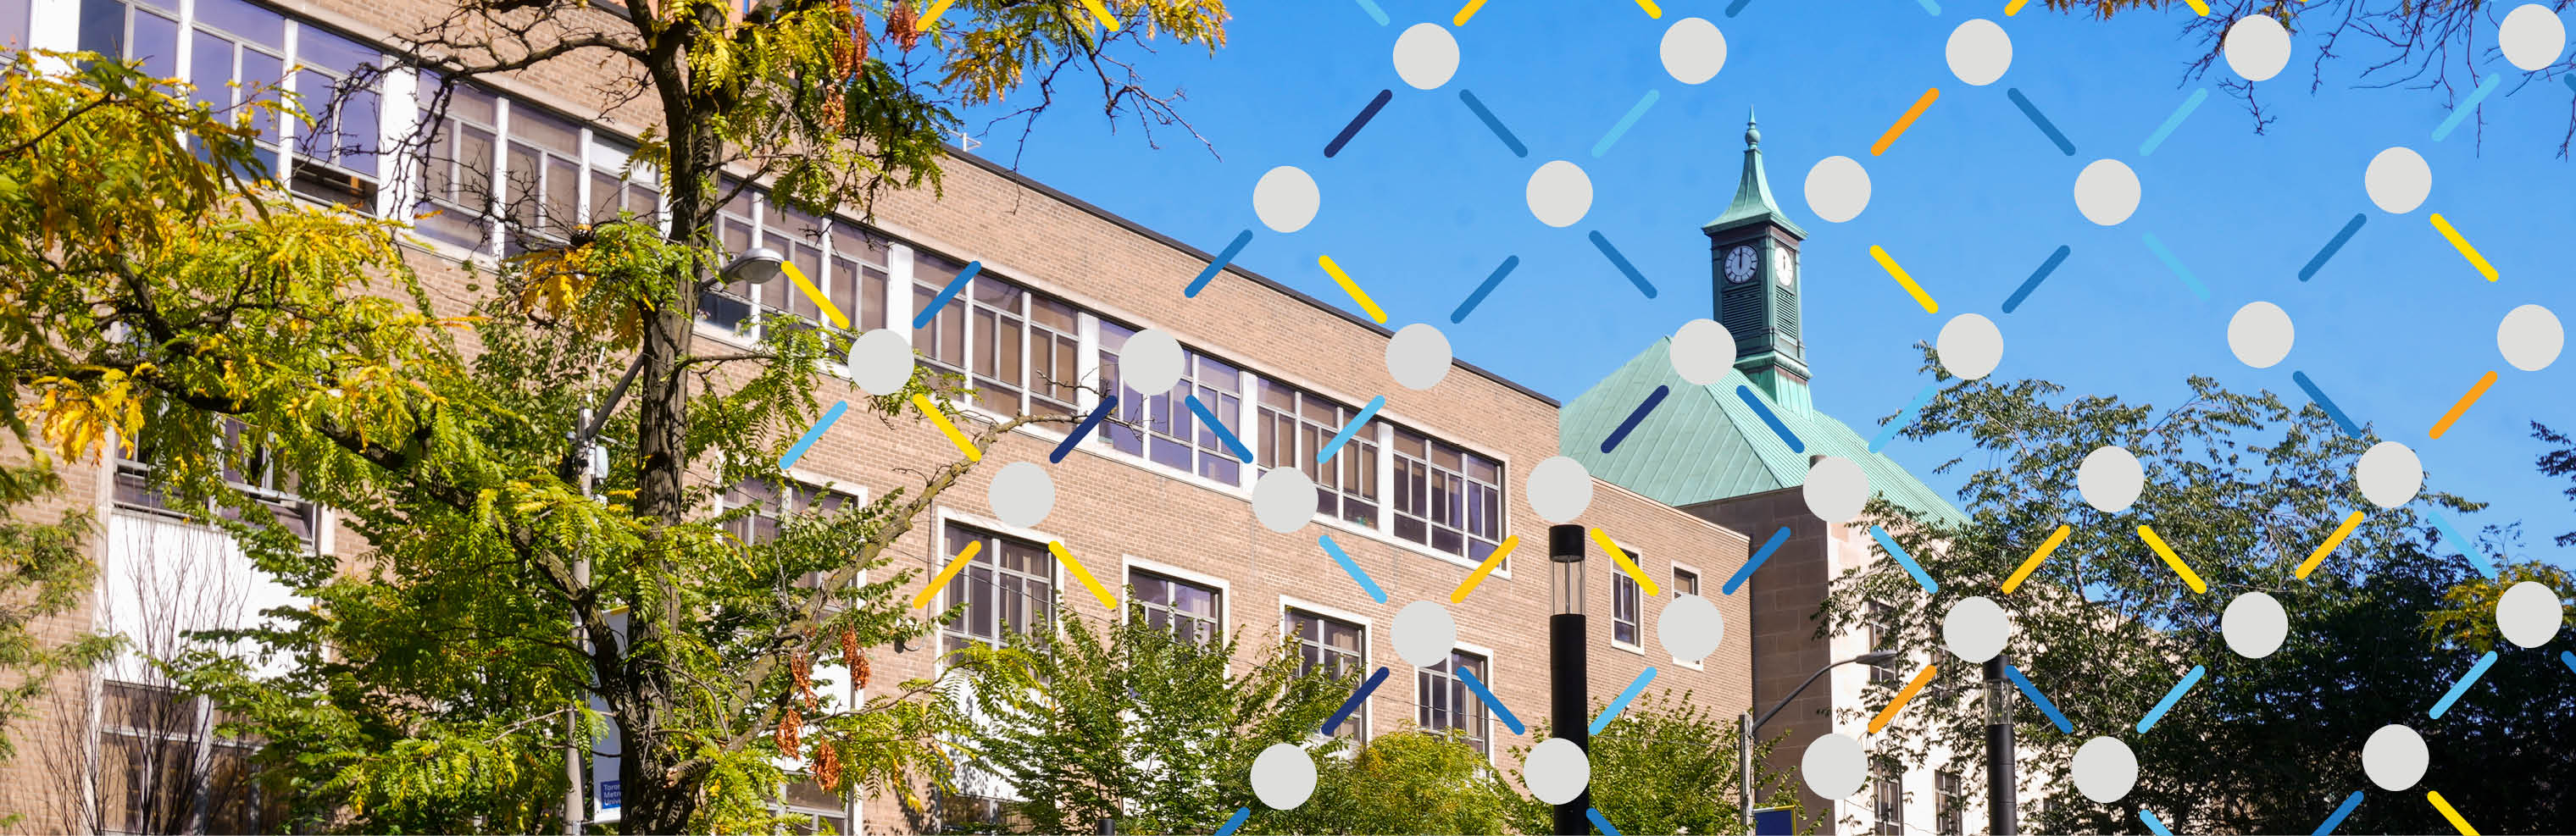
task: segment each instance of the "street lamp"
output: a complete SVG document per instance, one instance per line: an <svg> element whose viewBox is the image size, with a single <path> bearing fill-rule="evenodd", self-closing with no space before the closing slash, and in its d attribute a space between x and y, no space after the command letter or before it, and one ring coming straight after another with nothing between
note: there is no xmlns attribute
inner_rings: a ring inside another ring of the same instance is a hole
<svg viewBox="0 0 2576 836"><path fill-rule="evenodd" d="M720 273L723 278L758 285L766 284L781 274L785 265L784 256L778 251L765 245L750 249L736 257L722 268Z"/></svg>
<svg viewBox="0 0 2576 836"><path fill-rule="evenodd" d="M1867 653L1831 663L1818 670L1757 719L1749 710L1741 715L1739 733L1740 810L1749 834L1754 826L1753 815L1754 789L1751 756L1754 730L1775 716L1808 687L1834 668L1845 664L1862 663L1876 666L1895 659L1901 654L1891 649Z"/></svg>
<svg viewBox="0 0 2576 836"><path fill-rule="evenodd" d="M1550 584L1551 588L1550 647L1551 727L1555 736L1568 740L1588 754L1589 743L1587 638L1582 565L1585 556L1584 527L1578 524L1556 524L1549 528ZM1588 787L1570 801L1553 806L1553 832L1562 836L1590 833L1592 829L1585 812L1589 805Z"/></svg>

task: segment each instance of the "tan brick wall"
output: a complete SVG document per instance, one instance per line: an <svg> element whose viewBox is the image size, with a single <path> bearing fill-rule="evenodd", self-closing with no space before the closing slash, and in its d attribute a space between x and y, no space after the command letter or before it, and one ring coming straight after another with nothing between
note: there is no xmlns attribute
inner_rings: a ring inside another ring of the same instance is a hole
<svg viewBox="0 0 2576 836"><path fill-rule="evenodd" d="M943 194L893 193L876 206L876 225L913 245L984 264L988 271L1131 323L1168 329L1189 346L1353 406L1385 394L1384 417L1499 458L1505 465L1507 533L1521 538L1509 568L1487 579L1455 613L1460 642L1493 649L1491 685L1525 723L1548 715L1544 671L1547 615L1546 526L1522 499L1529 468L1558 450L1556 406L1465 368L1454 368L1439 386L1421 393L1396 386L1384 367L1385 333L1237 272L1225 275L1192 300L1180 291L1206 264L1198 257L983 167L953 159ZM1058 490L1053 513L1038 527L1107 584L1118 584L1129 556L1226 580L1228 622L1250 638L1276 635L1284 596L1366 617L1369 664L1393 669L1370 702L1369 727L1382 733L1414 719L1414 672L1395 653L1390 632L1396 611L1413 600L1446 600L1471 567L1367 533L1316 523L1291 536L1271 532L1256 523L1244 494L1174 477L1151 465L1089 446L1049 469ZM1657 584L1668 584L1675 561L1693 566L1727 622L1724 642L1701 669L1677 664L1652 635L1670 591L1645 603L1643 652L1610 646L1610 563L1598 550L1587 563L1587 609L1594 614L1593 692L1606 701L1649 664L1660 669L1655 688L1688 692L1722 716L1742 711L1756 689L1746 662L1761 642L1745 596L1715 593L1746 557L1745 536L1600 482L1582 521L1635 548ZM957 454L945 439L925 425L888 429L873 419L840 420L797 464L797 470L880 495ZM298 0L285 8L365 37L409 29L438 3ZM1043 461L1056 437L1040 429L1004 439L940 501L941 512L991 518L986 492L991 475L1009 461ZM600 70L588 60L555 62L523 74L506 92L582 114L598 112ZM76 732L80 724L40 717L19 726L22 756L0 770L0 800L10 810L32 810L56 800L36 777L51 769L30 734L49 722ZM944 557L934 543L935 515L901 540L899 565L934 573ZM930 674L934 653L870 650L879 682ZM1315 536L1330 533L1391 597L1375 603L1316 545ZM442 308L468 302L461 273L414 253ZM900 829L904 820L891 800L864 805L870 831ZM1064 599L1077 613L1096 618L1106 611L1067 577ZM1495 722L1497 763L1509 768L1508 748L1530 744ZM95 470L75 477L72 494L95 503L100 483ZM87 611L50 622L47 629L66 635L89 624ZM825 403L857 393L833 380L818 395ZM646 104L629 105L630 126L643 123ZM343 532L340 552L354 555L360 546ZM51 830L52 820L31 819L23 827Z"/></svg>

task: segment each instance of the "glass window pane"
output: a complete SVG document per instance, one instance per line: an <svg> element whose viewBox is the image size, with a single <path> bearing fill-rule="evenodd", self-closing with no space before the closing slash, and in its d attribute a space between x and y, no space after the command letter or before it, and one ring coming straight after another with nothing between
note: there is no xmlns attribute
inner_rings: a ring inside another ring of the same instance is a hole
<svg viewBox="0 0 2576 836"><path fill-rule="evenodd" d="M195 5L195 20L201 26L213 27L251 42L274 48L282 48L284 44L284 19L280 14L242 0L199 0ZM303 37L310 39L318 30L308 26L303 30Z"/></svg>

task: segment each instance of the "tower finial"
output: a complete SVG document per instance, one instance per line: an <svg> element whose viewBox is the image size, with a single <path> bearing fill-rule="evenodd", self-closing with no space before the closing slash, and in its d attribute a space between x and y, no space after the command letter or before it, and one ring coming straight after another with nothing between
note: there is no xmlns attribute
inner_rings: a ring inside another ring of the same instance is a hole
<svg viewBox="0 0 2576 836"><path fill-rule="evenodd" d="M1757 148L1761 137L1758 130L1753 108L1748 105L1748 119L1745 140L1749 148Z"/></svg>

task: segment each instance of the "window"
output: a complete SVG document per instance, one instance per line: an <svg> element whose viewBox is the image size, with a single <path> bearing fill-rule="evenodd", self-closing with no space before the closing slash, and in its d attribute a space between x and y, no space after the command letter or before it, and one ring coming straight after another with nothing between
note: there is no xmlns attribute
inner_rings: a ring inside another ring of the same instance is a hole
<svg viewBox="0 0 2576 836"><path fill-rule="evenodd" d="M1181 379L1171 391L1148 395L1124 386L1118 372L1118 355L1136 330L1105 321L1100 322L1100 355L1102 387L1118 392L1117 424L1104 424L1099 431L1112 448L1228 485L1241 484L1241 460L1218 439L1214 431L1199 424L1183 397L1193 395L1220 419L1239 414L1244 384L1248 375L1235 367L1194 350L1184 348Z"/></svg>
<svg viewBox="0 0 2576 836"><path fill-rule="evenodd" d="M1895 631L1895 608L1889 605L1872 601L1868 606L1867 637L1869 650L1874 651L1891 649ZM1894 659L1886 663L1871 665L1870 682L1875 683L1896 681L1899 677Z"/></svg>
<svg viewBox="0 0 2576 836"><path fill-rule="evenodd" d="M237 422L226 421L216 441L218 451L238 450L249 444L247 459L236 463L220 451L226 480L272 514L278 523L307 544L314 543L322 520L320 507L297 496L295 475L281 470L267 447L245 439L246 428ZM115 475L115 501L118 508L186 520L214 517L239 520L238 510L216 504L193 513L185 507L173 507L168 496L151 484L151 471L160 453L147 445L136 450L133 459L119 458Z"/></svg>
<svg viewBox="0 0 2576 836"><path fill-rule="evenodd" d="M1480 560L1491 552L1502 534L1501 483L1500 465L1493 460L1400 427L1394 430L1395 505L1394 528L1398 538L1428 545L1435 550Z"/></svg>
<svg viewBox="0 0 2576 836"><path fill-rule="evenodd" d="M1873 762L1871 775L1876 813L1875 834L1903 834L1903 769L1892 760L1881 758Z"/></svg>
<svg viewBox="0 0 2576 836"><path fill-rule="evenodd" d="M835 514L856 498L849 493L792 482L784 483L756 477L741 482L726 491L722 502L725 509L750 507L752 512L727 520L724 529L746 545L765 544L777 540L786 519L804 513Z"/></svg>
<svg viewBox="0 0 2576 836"><path fill-rule="evenodd" d="M830 224L829 276L811 276L856 328L863 331L886 328L889 275L886 264L890 244L885 238L850 222L835 218Z"/></svg>
<svg viewBox="0 0 2576 836"><path fill-rule="evenodd" d="M1700 595L1700 582L1698 574L1694 571L1676 566L1673 570L1672 585L1676 596L1685 595Z"/></svg>
<svg viewBox="0 0 2576 836"><path fill-rule="evenodd" d="M1027 332L1024 312L1028 291L1014 284L980 272L955 304L968 309L970 353L976 401L985 408L1004 415L1018 414L1021 398L1020 382L1025 372L1024 342Z"/></svg>
<svg viewBox="0 0 2576 836"><path fill-rule="evenodd" d="M256 743L217 732L225 717L204 697L188 697L166 688L113 681L102 682L96 791L102 830L119 833L261 833L283 822L282 799L264 799L251 770Z"/></svg>
<svg viewBox="0 0 2576 836"><path fill-rule="evenodd" d="M1329 462L1316 462L1321 449L1356 417L1357 410L1265 378L1260 381L1259 436L1259 462L1264 470L1291 465L1304 472L1318 487L1318 513L1373 529L1379 523L1378 422L1362 429Z"/></svg>
<svg viewBox="0 0 2576 836"><path fill-rule="evenodd" d="M1221 636L1221 591L1213 587L1155 573L1138 570L1132 573L1130 581L1134 591L1131 601L1142 610L1142 615L1153 627L1170 630L1185 641L1212 646Z"/></svg>
<svg viewBox="0 0 2576 836"><path fill-rule="evenodd" d="M1363 652L1365 636L1364 629L1358 625L1321 615L1292 608L1287 613L1289 632L1299 647L1299 675L1318 674L1337 679L1346 679L1359 676L1364 664ZM1336 736L1357 738L1367 710L1364 706L1335 731Z"/></svg>
<svg viewBox="0 0 2576 836"><path fill-rule="evenodd" d="M1032 414L1076 414L1077 390L1081 384L1078 324L1079 309L1058 300L1033 294L1030 300L1029 372L1030 410Z"/></svg>
<svg viewBox="0 0 2576 836"><path fill-rule="evenodd" d="M1960 773L1953 768L1936 772L1936 816L1939 832L1946 835L1965 834L1964 799Z"/></svg>
<svg viewBox="0 0 2576 836"><path fill-rule="evenodd" d="M735 180L720 178L717 195L732 195L718 210L715 229L725 259L748 252L754 245L756 208L753 193ZM753 287L748 281L733 281L701 294L699 305L699 319L731 330L747 332L750 323Z"/></svg>
<svg viewBox="0 0 2576 836"><path fill-rule="evenodd" d="M926 325L913 328L913 344L924 365L936 372L964 376L966 365L965 306L952 302L941 307ZM914 262L913 312L917 315L928 310L938 295L963 269L963 265L945 257L926 251L917 251Z"/></svg>
<svg viewBox="0 0 2576 836"><path fill-rule="evenodd" d="M1448 659L1435 667L1418 669L1417 722L1425 730L1451 733L1481 754L1489 753L1489 721L1485 704L1470 691L1455 671L1464 670L1480 681L1486 681L1490 673L1484 656L1454 650Z"/></svg>
<svg viewBox="0 0 2576 836"><path fill-rule="evenodd" d="M788 820L785 832L794 836L809 836L822 833L851 834L847 805L839 793L825 789L812 777L794 774L784 788L780 811Z"/></svg>
<svg viewBox="0 0 2576 836"><path fill-rule="evenodd" d="M953 556L974 541L984 544L967 566L949 584L942 608L966 607L943 627L943 653L955 651L975 642L999 648L1011 633L1026 633L1044 629L1052 622L1054 560L1043 546L949 522L945 529L944 555Z"/></svg>
<svg viewBox="0 0 2576 836"><path fill-rule="evenodd" d="M382 55L372 48L309 25L302 25L297 37L295 88L313 124L300 127L293 181L294 191L309 198L372 211L376 193L379 105L378 93L355 84L361 68L383 65ZM241 56L246 68L265 59L246 46ZM207 0L199 0L200 17L204 17Z"/></svg>
<svg viewBox="0 0 2576 836"><path fill-rule="evenodd" d="M428 126L427 152L421 157L422 198L415 208L415 228L427 237L472 250L485 251L490 233L489 208L497 197L493 175L497 167L499 97L477 87L459 84L445 91L444 118ZM420 81L425 110L436 112L441 79L424 71Z"/></svg>
<svg viewBox="0 0 2576 836"><path fill-rule="evenodd" d="M0 9L0 47L22 50L30 45L29 33L31 22L32 3L13 2Z"/></svg>
<svg viewBox="0 0 2576 836"><path fill-rule="evenodd" d="M507 140L503 161L507 193L503 199L514 234L504 242L506 251L513 253L564 246L579 223L580 189L583 177L581 159L581 130L575 123L514 100L508 110Z"/></svg>
<svg viewBox="0 0 2576 836"><path fill-rule="evenodd" d="M1642 598L1641 590L1634 578L1623 572L1614 570L1611 575L1613 643L1641 646L1641 620Z"/></svg>
<svg viewBox="0 0 2576 836"><path fill-rule="evenodd" d="M595 136L589 155L590 205L585 223L596 226L618 220L621 212L629 212L638 222L659 225L660 194L656 185L646 180L635 179L638 172L628 170L635 149L631 144Z"/></svg>

